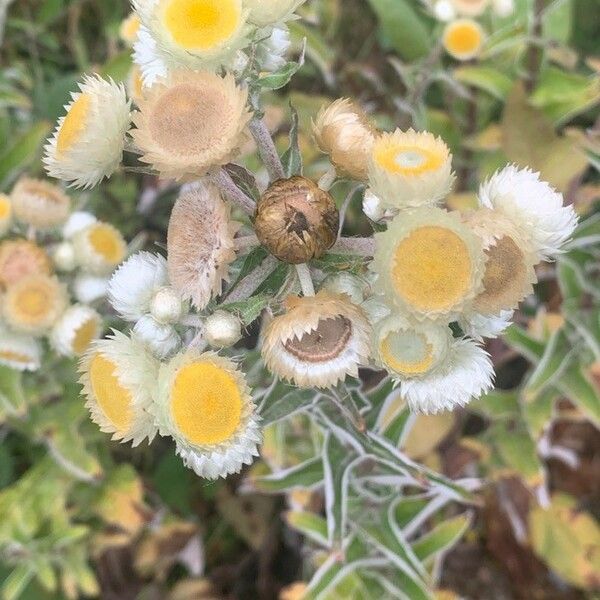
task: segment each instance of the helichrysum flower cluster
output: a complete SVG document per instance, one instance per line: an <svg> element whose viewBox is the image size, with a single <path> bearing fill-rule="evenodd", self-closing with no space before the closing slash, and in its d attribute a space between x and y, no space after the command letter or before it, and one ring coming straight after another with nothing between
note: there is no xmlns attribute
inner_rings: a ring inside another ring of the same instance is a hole
<svg viewBox="0 0 600 600"><path fill-rule="evenodd" d="M360 365L387 370L414 411L435 412L465 404L491 388L494 368L480 341L500 334L535 282L535 264L556 257L576 226L576 216L559 195L529 170L508 166L480 186L479 209L466 215L443 208L454 182L451 151L442 140L427 132L407 131L379 132L356 104L343 98L322 109L313 122L315 143L331 160L331 169L319 185L296 172L287 178L272 141L256 112L260 73L279 62L265 44L284 48L285 24L301 1L208 0L134 0L135 14L123 27L122 38L134 41L139 80L136 109L129 120L129 102L115 83L87 80L57 129L47 157L50 171L79 185L91 185L112 173L127 143L139 154L139 160L156 174L182 183L172 210L166 241L167 256L140 251L116 269L106 288L113 308L132 328L127 334L116 332L91 346L81 363L82 383L93 420L115 439L137 444L158 434L172 439L183 462L201 476L213 479L237 472L259 454L260 419L244 374L227 352L242 336L241 308L248 305L264 280L279 264L289 269L285 285L265 303L259 346L268 371L299 387L328 388L342 384L348 375L357 378ZM90 276L102 277L122 260L124 248L109 225L94 223L65 228L76 259L85 261ZM367 240L339 239L341 216L328 189L338 176L365 184L364 210L380 231ZM232 164L251 133L272 179L255 202L230 175L244 169ZM115 114L101 135L114 141L111 147L99 145L94 163L80 160L74 173L77 144L97 134L99 93L112 93ZM309 265L333 250L373 258L363 275L340 272L326 277ZM235 281L232 266L245 251L260 244L272 255L253 271Z"/></svg>
<svg viewBox="0 0 600 600"><path fill-rule="evenodd" d="M41 365L45 338L52 350L60 356L75 357L84 353L94 339L100 337L103 320L93 304L103 296L112 270L125 258L126 246L121 234L107 223L98 222L91 213L72 212L72 200L62 189L46 181L23 177L14 186L11 193L0 197L0 364L19 370L38 370Z"/></svg>

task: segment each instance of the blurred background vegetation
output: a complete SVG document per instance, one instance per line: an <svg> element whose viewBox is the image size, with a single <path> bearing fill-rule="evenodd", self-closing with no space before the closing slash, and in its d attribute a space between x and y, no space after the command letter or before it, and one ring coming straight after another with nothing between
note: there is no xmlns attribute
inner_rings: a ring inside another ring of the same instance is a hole
<svg viewBox="0 0 600 600"><path fill-rule="evenodd" d="M304 18L291 24L296 53L307 38L307 61L289 85L269 96L266 117L283 150L287 145L291 103L300 115L300 142L308 176L318 178L328 167L310 139L310 120L326 100L346 95L359 101L382 128L415 126L441 134L454 153L459 182L449 205L460 210L473 205L478 183L507 161L530 166L559 189L582 216L582 224L567 254L556 264L543 266L535 296L526 301L504 339L489 344L498 374L496 391L464 410L439 416L411 418L396 442L409 457L450 477L483 477L486 483L475 495L469 515L444 531L448 539L435 541L435 554L446 556L436 577L438 598L509 599L593 599L600 589L600 350L600 118L600 3L590 0L517 0L515 14L502 18L487 13L479 19L489 35L481 60L460 64L438 51L443 27L418 0L309 0L301 11ZM5 600L92 597L115 599L277 598L284 587L309 578L326 556L316 543L322 522L323 495L301 479L276 485L262 474L302 463L321 443L318 433L302 415L275 422L267 430L262 462L238 478L209 484L185 469L165 441L133 450L112 444L89 422L79 391L73 362L56 360L39 374L23 376L0 368L0 594ZM23 172L42 177L41 147L82 73L94 71L125 81L131 68L130 50L118 34L130 6L123 0L0 0L0 192L7 192ZM116 225L137 247L163 244L174 191L149 176L120 172L93 192L76 193L77 203ZM374 589L349 576L327 593L326 598L371 598ZM349 206L348 234L370 234L358 193ZM243 161L254 170L259 164L250 146ZM365 387L376 385L377 374L363 373ZM337 185L339 203L349 190ZM281 598L300 598L290 589Z"/></svg>

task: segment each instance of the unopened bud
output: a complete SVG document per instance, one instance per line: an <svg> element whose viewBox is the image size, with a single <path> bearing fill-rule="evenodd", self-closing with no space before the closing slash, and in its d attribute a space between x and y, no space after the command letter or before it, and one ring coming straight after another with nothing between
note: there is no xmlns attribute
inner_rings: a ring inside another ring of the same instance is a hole
<svg viewBox="0 0 600 600"><path fill-rule="evenodd" d="M242 334L240 321L236 316L229 312L223 310L219 310L208 317L205 323L205 334L206 340L212 347L219 348L231 347L241 338Z"/></svg>

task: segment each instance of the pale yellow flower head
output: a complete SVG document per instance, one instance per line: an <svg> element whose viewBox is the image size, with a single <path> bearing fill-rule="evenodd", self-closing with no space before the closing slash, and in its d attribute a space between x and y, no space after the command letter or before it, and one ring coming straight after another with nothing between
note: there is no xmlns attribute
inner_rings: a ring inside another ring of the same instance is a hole
<svg viewBox="0 0 600 600"><path fill-rule="evenodd" d="M121 233L113 226L104 222L97 222L91 224L79 231L73 236L72 240L78 262L82 270L95 275L108 275L124 260L127 250L126 243Z"/></svg>
<svg viewBox="0 0 600 600"><path fill-rule="evenodd" d="M189 180L205 175L211 168L228 163L238 154L240 146L245 139L243 133L251 116L246 106L247 90L237 86L231 73L223 77L207 72L188 72L178 71L171 74L167 81L155 84L147 90L134 117L136 128L130 133L143 154L140 160L149 164L165 178Z"/></svg>
<svg viewBox="0 0 600 600"><path fill-rule="evenodd" d="M9 286L16 283L21 279L28 276L37 274L48 275L52 272L51 261L45 250L33 242L22 238L21 239L7 240L0 243L0 288Z"/></svg>
<svg viewBox="0 0 600 600"><path fill-rule="evenodd" d="M2 297L1 306L1 313L7 325L16 331L37 336L44 335L56 322L66 309L68 305L68 296L65 288L56 278L45 275L32 275L19 280L8 288Z"/></svg>
<svg viewBox="0 0 600 600"><path fill-rule="evenodd" d="M439 138L428 132L417 132L411 129L405 132L398 129L391 133L383 133L376 140L370 153L369 170L369 181L372 192L378 197L384 207L401 209L435 205L440 203L451 190L454 179L452 172L452 156L446 144Z"/></svg>
<svg viewBox="0 0 600 600"><path fill-rule="evenodd" d="M430 319L443 319L447 322L464 310L482 290L485 259L481 239L462 223L459 215L436 208L424 208L403 212L393 220L386 231L375 235L376 249L371 267L377 275L375 289L384 295L389 305L419 320Z"/></svg>
<svg viewBox="0 0 600 600"><path fill-rule="evenodd" d="M41 363L42 349L40 343L32 336L15 332L10 330L0 323L0 364L19 371L34 371L39 369Z"/></svg>
<svg viewBox="0 0 600 600"><path fill-rule="evenodd" d="M54 326L50 336L52 346L57 353L63 356L70 357L80 356L87 351L92 342L100 336L102 327L102 320L99 314L93 309L84 305L75 305L67 309Z"/></svg>
<svg viewBox="0 0 600 600"><path fill-rule="evenodd" d="M30 225L38 229L51 229L62 225L69 218L71 203L69 198L60 188L48 182L24 177L14 187L11 194L11 200L15 218L26 225Z"/></svg>
<svg viewBox="0 0 600 600"><path fill-rule="evenodd" d="M249 20L259 26L264 27L285 21L291 18L295 10L307 0L245 0L245 4L250 10Z"/></svg>
<svg viewBox="0 0 600 600"><path fill-rule="evenodd" d="M328 154L332 163L340 174L359 180L367 180L369 157L377 133L362 110L349 99L342 98L321 109L313 125L313 131L317 144L322 152Z"/></svg>
<svg viewBox="0 0 600 600"><path fill-rule="evenodd" d="M444 30L442 42L447 53L457 60L464 61L470 60L476 58L481 52L485 39L485 34L483 28L475 21L471 19L466 18L462 19L457 19L449 23Z"/></svg>

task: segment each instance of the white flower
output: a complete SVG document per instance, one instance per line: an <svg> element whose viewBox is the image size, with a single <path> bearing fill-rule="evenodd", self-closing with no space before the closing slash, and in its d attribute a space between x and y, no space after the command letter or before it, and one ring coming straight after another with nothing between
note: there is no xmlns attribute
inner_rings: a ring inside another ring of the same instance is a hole
<svg viewBox="0 0 600 600"><path fill-rule="evenodd" d="M69 242L65 241L54 247L51 254L53 262L57 269L62 272L72 272L77 266L77 261L73 245Z"/></svg>
<svg viewBox="0 0 600 600"><path fill-rule="evenodd" d="M84 211L76 211L71 214L66 222L63 226L62 231L63 238L66 240L71 240L76 233L97 222L97 218L92 213Z"/></svg>
<svg viewBox="0 0 600 600"><path fill-rule="evenodd" d="M126 255L127 247L122 235L116 228L106 222L96 222L79 231L73 236L72 240L79 266L86 272L96 275L108 275L122 262Z"/></svg>
<svg viewBox="0 0 600 600"><path fill-rule="evenodd" d="M572 206L565 206L562 194L558 193L547 183L540 180L539 173L535 173L529 169L520 169L514 165L509 165L494 175L479 188L479 201L482 206L499 211L511 221L529 243L540 260L551 260L562 252L562 246L569 240L577 225L578 218Z"/></svg>
<svg viewBox="0 0 600 600"><path fill-rule="evenodd" d="M140 342L114 330L112 337L94 342L81 361L80 368L83 393L87 397L86 407L90 410L91 418L103 432L113 434L113 439L124 442L132 440L134 447L147 438L151 442L156 433L154 421L148 410L153 401L153 396L158 369L158 363Z"/></svg>
<svg viewBox="0 0 600 600"><path fill-rule="evenodd" d="M0 364L21 371L35 371L39 369L41 361L42 350L39 342L34 338L28 335L16 333L8 329L0 323Z"/></svg>
<svg viewBox="0 0 600 600"><path fill-rule="evenodd" d="M289 29L285 26L273 27L269 36L257 45L256 57L263 71L274 72L282 68L287 62L286 55L291 45L290 34Z"/></svg>
<svg viewBox="0 0 600 600"><path fill-rule="evenodd" d="M416 132L411 129L405 132L398 129L391 133L383 133L375 141L369 158L369 183L372 191L381 201L384 207L403 209L438 205L451 190L454 179L452 171L452 155L444 142L429 132Z"/></svg>
<svg viewBox="0 0 600 600"><path fill-rule="evenodd" d="M465 339L457 339L452 343L446 360L426 375L418 378L402 379L399 383L401 393L413 411L429 414L433 414L446 410L452 410L459 406L463 406L490 390L493 385L493 366L489 356L481 347L471 340Z"/></svg>
<svg viewBox="0 0 600 600"><path fill-rule="evenodd" d="M82 273L75 278L72 284L72 291L77 301L85 304L89 304L101 299L107 295L109 280L107 277L96 276Z"/></svg>
<svg viewBox="0 0 600 600"><path fill-rule="evenodd" d="M498 338L511 324L514 313L514 310L504 310L497 316L487 316L476 313L468 313L460 316L458 322L462 330L468 336L479 342L483 341L484 338Z"/></svg>
<svg viewBox="0 0 600 600"><path fill-rule="evenodd" d="M210 479L215 479L239 472L243 465L252 463L258 452L257 446L260 442L261 436L254 405L244 376L231 361L211 352L202 354L194 349L176 356L160 370L158 381L158 398L152 407L161 435L172 437L176 443L176 451L182 458L185 465L195 471L197 475Z"/></svg>
<svg viewBox="0 0 600 600"><path fill-rule="evenodd" d="M112 306L123 319L134 322L141 318L144 314L149 313L154 296L158 290L168 285L167 260L158 254L152 254L148 252L138 252L118 267L111 278L108 287L108 296Z"/></svg>
<svg viewBox="0 0 600 600"><path fill-rule="evenodd" d="M100 336L102 325L102 320L99 314L93 309L84 305L73 305L65 312L54 326L50 335L50 339L52 346L57 353L63 356L72 357L82 355L89 347L92 342Z"/></svg>
<svg viewBox="0 0 600 600"><path fill-rule="evenodd" d="M158 54L156 42L146 27L141 26L138 32L137 40L134 45L134 62L140 68L142 80L144 87L149 88L159 80L168 76L168 69L165 63Z"/></svg>
<svg viewBox="0 0 600 600"><path fill-rule="evenodd" d="M124 86L111 80L107 81L98 76L92 77L86 76L79 86L81 91L72 94L72 102L64 107L68 113L59 119L55 132L46 145L44 161L48 175L66 181L77 187L90 188L95 186L105 177L110 177L120 164L125 144L125 137L130 125L130 114L131 104L126 95Z"/></svg>
<svg viewBox="0 0 600 600"><path fill-rule="evenodd" d="M492 8L494 13L498 16L502 18L508 17L514 13L515 7L514 0L492 0Z"/></svg>
<svg viewBox="0 0 600 600"><path fill-rule="evenodd" d="M224 348L231 347L241 339L242 333L240 320L230 312L222 310L218 310L207 318L205 322L205 337L210 346L217 348Z"/></svg>
<svg viewBox="0 0 600 600"><path fill-rule="evenodd" d="M439 21L446 22L450 21L455 18L456 12L452 3L450 0L438 0L433 7L433 11L434 15Z"/></svg>
<svg viewBox="0 0 600 600"><path fill-rule="evenodd" d="M158 323L151 315L144 315L138 320L133 329L133 335L140 341L149 347L152 352L158 359L163 360L173 355L181 346L181 338L172 325Z"/></svg>
<svg viewBox="0 0 600 600"><path fill-rule="evenodd" d="M245 4L250 8L250 15L249 20L254 23L262 27L285 21L291 18L294 12L306 0L246 0Z"/></svg>
<svg viewBox="0 0 600 600"><path fill-rule="evenodd" d="M248 12L241 0L133 0L133 5L140 18L142 26L138 35L138 44L136 44L136 59L145 72L152 63L151 59L141 63L142 54L149 58L154 54L170 70L182 67L193 70L205 69L214 71L230 67L237 51L249 45L249 36L251 29L247 22ZM146 43L144 31L148 32L156 46L152 48ZM142 50L139 45L145 42L147 46L147 50Z"/></svg>

